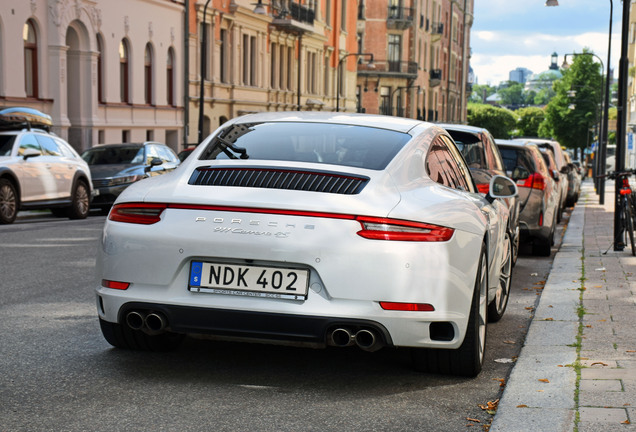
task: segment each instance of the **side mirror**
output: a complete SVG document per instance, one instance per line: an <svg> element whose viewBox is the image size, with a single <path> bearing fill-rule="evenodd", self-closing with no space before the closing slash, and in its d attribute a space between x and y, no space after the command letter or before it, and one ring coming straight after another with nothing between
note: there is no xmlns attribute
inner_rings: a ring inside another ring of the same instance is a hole
<svg viewBox="0 0 636 432"><path fill-rule="evenodd" d="M560 179L559 172L556 170L551 170L552 176L555 181L560 181Z"/></svg>
<svg viewBox="0 0 636 432"><path fill-rule="evenodd" d="M491 202L495 199L500 198L510 198L516 196L518 192L516 184L509 178L504 176L498 175L494 175L491 179L489 187L489 191L487 195L487 199Z"/></svg>
<svg viewBox="0 0 636 432"><path fill-rule="evenodd" d="M518 166L517 166L513 169L512 173L511 178L516 181L517 180L524 180L530 177L530 172L525 168Z"/></svg>
<svg viewBox="0 0 636 432"><path fill-rule="evenodd" d="M151 171L152 167L158 166L163 164L163 162L161 159L157 158L153 158L150 163L150 165L145 167L145 172Z"/></svg>
<svg viewBox="0 0 636 432"><path fill-rule="evenodd" d="M35 149L31 148L26 148L22 155L23 159L23 160L27 160L28 158L33 157L41 156L41 152Z"/></svg>

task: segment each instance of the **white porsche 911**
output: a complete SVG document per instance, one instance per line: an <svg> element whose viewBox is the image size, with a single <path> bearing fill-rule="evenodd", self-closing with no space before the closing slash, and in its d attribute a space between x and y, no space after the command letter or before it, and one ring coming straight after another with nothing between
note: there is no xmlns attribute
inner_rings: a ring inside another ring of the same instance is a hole
<svg viewBox="0 0 636 432"><path fill-rule="evenodd" d="M375 115L303 112L282 112L245 115L222 125L174 172L131 185L117 200L105 225L97 261L97 308L103 336L116 348L165 350L177 348L185 334L204 334L219 338L312 346L356 346L371 351L386 347L411 348L414 366L419 370L468 376L478 375L483 363L488 316L500 320L508 300L511 271L511 243L507 209L498 199L516 195L516 185L506 177L494 176L488 195L477 192L465 162L447 133L437 126L416 120Z"/></svg>

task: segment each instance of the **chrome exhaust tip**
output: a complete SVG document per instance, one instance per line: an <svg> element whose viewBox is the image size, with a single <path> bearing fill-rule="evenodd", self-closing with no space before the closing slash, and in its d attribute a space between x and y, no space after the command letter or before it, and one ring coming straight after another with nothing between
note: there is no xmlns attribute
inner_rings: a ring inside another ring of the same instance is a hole
<svg viewBox="0 0 636 432"><path fill-rule="evenodd" d="M154 312L148 314L145 318L144 322L146 331L151 334L155 334L163 332L167 326L167 321L163 314Z"/></svg>
<svg viewBox="0 0 636 432"><path fill-rule="evenodd" d="M130 311L126 316L126 323L131 329L136 330L141 330L144 326L144 324L146 317L145 313L137 311Z"/></svg>
<svg viewBox="0 0 636 432"><path fill-rule="evenodd" d="M357 346L363 350L368 351L375 351L379 350L382 346L379 339L373 331L365 329L362 329L357 332L354 337L355 342Z"/></svg>
<svg viewBox="0 0 636 432"><path fill-rule="evenodd" d="M343 328L337 328L332 331L329 337L331 344L340 347L344 347L352 345L354 343L352 334L349 329Z"/></svg>

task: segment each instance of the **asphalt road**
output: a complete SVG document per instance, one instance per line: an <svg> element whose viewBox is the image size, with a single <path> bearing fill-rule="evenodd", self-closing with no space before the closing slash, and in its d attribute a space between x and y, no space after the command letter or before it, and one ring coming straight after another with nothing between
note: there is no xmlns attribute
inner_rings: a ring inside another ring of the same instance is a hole
<svg viewBox="0 0 636 432"><path fill-rule="evenodd" d="M93 294L95 254L105 217L96 215L80 221L53 218L47 212L35 217L21 215L13 225L0 225L0 432L21 431L357 431L440 431L481 430L492 421L492 414L481 408L498 399L515 357L519 353L535 306L553 260L522 254L514 270L512 294L505 317L498 323L489 325L485 367L479 377L470 379L416 373L411 369L407 350L384 349L370 354L353 347L322 350L189 339L179 351L171 353L149 353L113 349L100 334Z"/></svg>

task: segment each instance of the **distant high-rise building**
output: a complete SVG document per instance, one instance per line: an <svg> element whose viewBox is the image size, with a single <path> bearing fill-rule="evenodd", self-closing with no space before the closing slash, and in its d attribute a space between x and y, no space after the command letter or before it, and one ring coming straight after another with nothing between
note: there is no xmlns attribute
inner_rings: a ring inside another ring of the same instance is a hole
<svg viewBox="0 0 636 432"><path fill-rule="evenodd" d="M514 70L509 72L509 80L512 81L520 83L525 84L529 76L530 77L533 73L533 72L526 68L517 68Z"/></svg>

